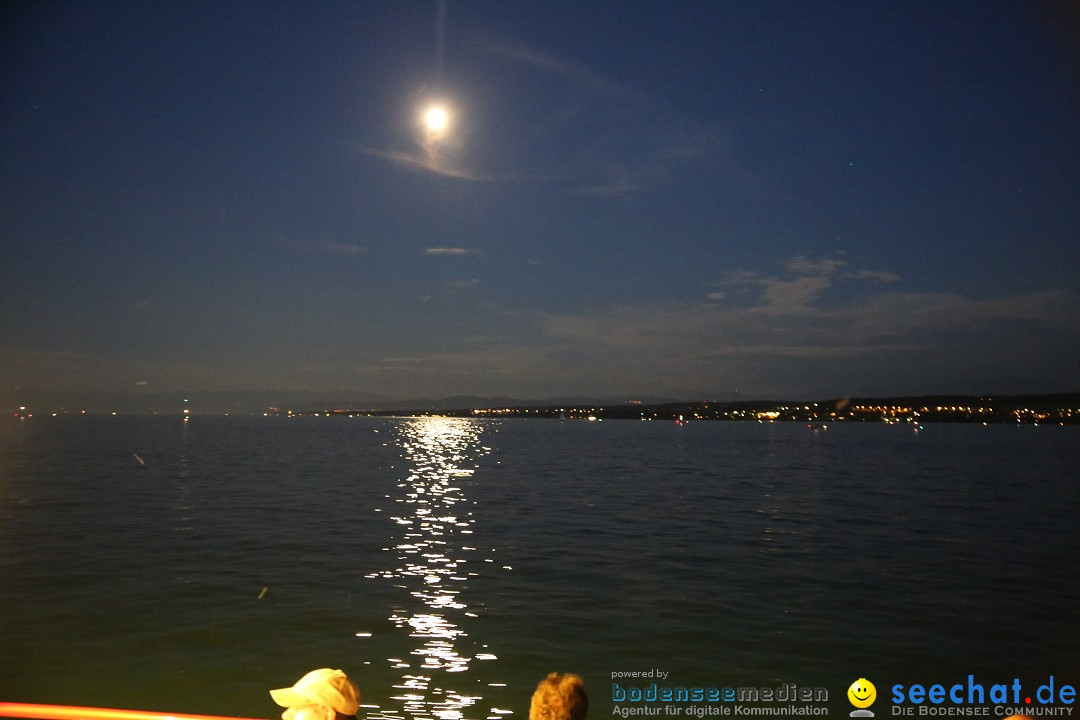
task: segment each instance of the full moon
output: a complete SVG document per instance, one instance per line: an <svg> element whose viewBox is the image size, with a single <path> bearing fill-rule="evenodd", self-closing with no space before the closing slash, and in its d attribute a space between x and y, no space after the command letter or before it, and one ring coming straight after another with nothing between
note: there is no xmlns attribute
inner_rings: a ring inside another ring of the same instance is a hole
<svg viewBox="0 0 1080 720"><path fill-rule="evenodd" d="M436 106L428 109L424 115L424 122L429 132L433 134L440 134L446 130L449 122L449 117L447 111L441 107Z"/></svg>

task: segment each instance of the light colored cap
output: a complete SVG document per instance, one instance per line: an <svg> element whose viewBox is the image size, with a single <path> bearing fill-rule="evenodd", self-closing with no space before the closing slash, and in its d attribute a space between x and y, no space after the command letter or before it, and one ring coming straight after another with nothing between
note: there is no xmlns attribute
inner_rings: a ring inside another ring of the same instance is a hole
<svg viewBox="0 0 1080 720"><path fill-rule="evenodd" d="M292 707L313 704L325 706L345 715L352 716L356 715L360 702L360 691L341 669L320 668L312 671L303 676L290 688L270 690L270 694L275 703L283 707Z"/></svg>

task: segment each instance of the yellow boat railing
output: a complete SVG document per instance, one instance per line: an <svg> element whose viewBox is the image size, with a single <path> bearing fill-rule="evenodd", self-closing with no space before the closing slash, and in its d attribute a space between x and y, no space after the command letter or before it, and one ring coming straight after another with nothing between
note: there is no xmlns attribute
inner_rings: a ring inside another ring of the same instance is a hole
<svg viewBox="0 0 1080 720"><path fill-rule="evenodd" d="M28 718L32 720L255 720L257 719L180 713L174 713L89 707L5 702L0 702L0 717L21 718Z"/></svg>

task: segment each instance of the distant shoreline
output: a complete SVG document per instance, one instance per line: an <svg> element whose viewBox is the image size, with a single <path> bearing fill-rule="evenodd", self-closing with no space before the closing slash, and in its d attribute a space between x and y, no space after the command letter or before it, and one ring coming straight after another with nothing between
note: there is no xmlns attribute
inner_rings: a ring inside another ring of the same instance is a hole
<svg viewBox="0 0 1080 720"><path fill-rule="evenodd" d="M253 416L298 417L312 416L347 417L420 417L424 416L579 420L698 421L787 422L824 423L838 422L933 423L1030 424L1080 424L1080 392L1037 395L940 395L834 398L810 402L786 400L636 402L593 403L580 401L552 403L498 400L487 403L482 397L466 403L459 399L405 403L400 407L370 407L335 404L321 407L310 405L290 409L272 406L259 411L235 412L199 411L197 402L176 410L87 409L81 410L20 407L7 413L8 417L27 419L37 416L107 415L178 416Z"/></svg>
<svg viewBox="0 0 1080 720"><path fill-rule="evenodd" d="M803 422L814 423L841 422L932 423L938 422L963 423L1080 424L1080 393L1030 396L958 396L954 395L877 398L840 398L811 402L782 401L694 402L599 404L569 404L541 406L512 406L427 410L368 411L355 409L332 409L299 414L390 416L509 417L572 420L663 420L680 422L705 421Z"/></svg>

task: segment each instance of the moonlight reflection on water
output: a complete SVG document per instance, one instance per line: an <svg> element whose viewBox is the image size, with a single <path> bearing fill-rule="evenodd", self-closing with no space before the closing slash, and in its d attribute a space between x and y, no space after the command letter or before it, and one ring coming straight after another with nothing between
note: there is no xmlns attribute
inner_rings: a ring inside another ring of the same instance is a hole
<svg viewBox="0 0 1080 720"><path fill-rule="evenodd" d="M402 702L406 717L454 720L464 717L464 712L483 698L454 688L454 675L466 672L473 661L497 659L487 648L471 638L466 628L469 619L479 617L462 599L462 591L478 573L470 564L489 560L471 542L474 503L461 485L474 473L469 464L489 450L480 446L481 425L475 421L440 418L423 418L401 424L397 441L408 464L407 476L398 483L392 519L399 529L387 551L394 555L395 568L375 572L367 577L392 579L405 594L393 607L389 620L417 643L408 658L388 658L392 668L403 671L394 700ZM493 708L488 717L497 717L505 712Z"/></svg>

